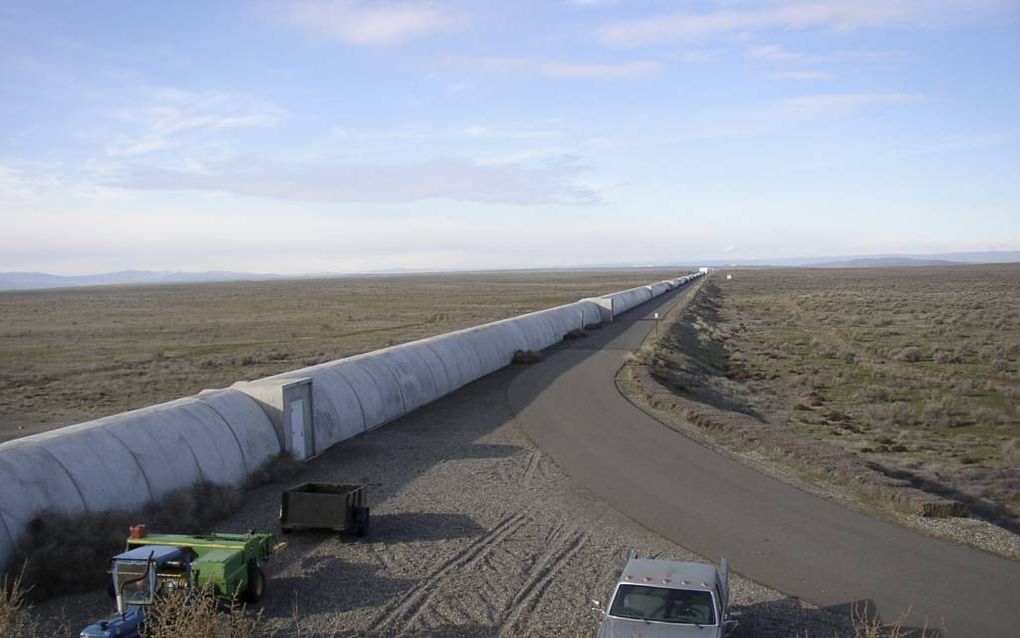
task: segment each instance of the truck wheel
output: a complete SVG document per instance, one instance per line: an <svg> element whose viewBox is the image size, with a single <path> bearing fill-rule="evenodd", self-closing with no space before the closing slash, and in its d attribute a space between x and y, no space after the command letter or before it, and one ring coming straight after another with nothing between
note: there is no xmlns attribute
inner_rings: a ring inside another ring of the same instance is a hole
<svg viewBox="0 0 1020 638"><path fill-rule="evenodd" d="M253 564L249 567L248 584L243 593L243 597L246 602L253 603L258 603L262 598L264 594L266 584L264 572L257 564Z"/></svg>
<svg viewBox="0 0 1020 638"><path fill-rule="evenodd" d="M355 524L355 534L359 537L364 537L368 535L370 528L370 508L366 506L357 510Z"/></svg>

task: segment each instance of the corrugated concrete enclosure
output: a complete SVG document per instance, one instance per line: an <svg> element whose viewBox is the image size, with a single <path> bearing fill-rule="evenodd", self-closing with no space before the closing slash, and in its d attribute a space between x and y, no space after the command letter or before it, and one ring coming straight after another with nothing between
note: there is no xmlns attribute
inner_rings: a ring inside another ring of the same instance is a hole
<svg viewBox="0 0 1020 638"><path fill-rule="evenodd" d="M518 350L541 350L561 341L567 332L603 321L602 312L598 304L591 301L580 301L574 303L528 314L281 374L255 383L296 378L312 379L313 429L314 450L319 452L342 440L384 424L509 364ZM244 384L236 384L238 388L244 390Z"/></svg>
<svg viewBox="0 0 1020 638"><path fill-rule="evenodd" d="M245 395L235 390L215 391L18 439L0 445L0 554L4 563L29 521L41 511L48 510L69 514L120 509L135 510L173 491L203 481L236 485L243 484L249 473L280 452L279 438L266 414Z"/></svg>
<svg viewBox="0 0 1020 638"><path fill-rule="evenodd" d="M119 509L135 510L172 492L203 481L240 486L252 472L284 449L303 459L403 415L511 363L516 350L539 351L561 341L568 332L602 322L687 282L694 275L673 279L531 313L250 382L240 382L226 390L205 391L196 396L51 431L0 444L0 565L6 564L17 540L33 517L46 510L69 514Z"/></svg>

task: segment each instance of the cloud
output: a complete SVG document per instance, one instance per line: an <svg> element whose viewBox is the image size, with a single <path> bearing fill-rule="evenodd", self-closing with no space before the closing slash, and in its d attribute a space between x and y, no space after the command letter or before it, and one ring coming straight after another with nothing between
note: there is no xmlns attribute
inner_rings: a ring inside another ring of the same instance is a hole
<svg viewBox="0 0 1020 638"><path fill-rule="evenodd" d="M763 61L786 64L800 64L813 63L819 61L819 57L790 51L779 45L763 45L748 48L748 56L754 59Z"/></svg>
<svg viewBox="0 0 1020 638"><path fill-rule="evenodd" d="M703 64L715 61L720 57L718 52L702 50L692 50L682 53L679 57L680 61L686 64Z"/></svg>
<svg viewBox="0 0 1020 638"><path fill-rule="evenodd" d="M428 3L400 1L371 2L358 0L302 0L285 5L281 18L284 23L296 27L317 38L353 45L372 46L386 46L399 44L414 39L447 32L457 27L460 19Z"/></svg>
<svg viewBox="0 0 1020 638"><path fill-rule="evenodd" d="M520 57L480 57L476 58L446 58L446 64L475 68L491 72L510 72L544 76L552 78L575 79L588 79L635 78L656 75L664 69L664 64L657 61L645 60L615 63L592 63L565 61Z"/></svg>
<svg viewBox="0 0 1020 638"><path fill-rule="evenodd" d="M708 13L680 13L613 23L600 29L599 34L603 41L611 45L631 46L677 40L699 39L742 31L779 28L784 29L801 29L820 27L844 30L865 27L884 26L901 23L907 19L902 8L886 3L863 1L854 3L836 2L773 6L751 9L729 9Z"/></svg>
<svg viewBox="0 0 1020 638"><path fill-rule="evenodd" d="M773 79L806 80L823 80L832 78L832 73L825 71L789 71L785 72L772 73L769 77Z"/></svg>
<svg viewBox="0 0 1020 638"><path fill-rule="evenodd" d="M857 94L822 94L794 97L783 100L781 104L782 109L790 113L816 115L828 115L860 110L867 107L894 105L924 101L924 96L917 94L898 94L855 93Z"/></svg>
<svg viewBox="0 0 1020 638"><path fill-rule="evenodd" d="M123 109L115 113L115 118L121 121L122 125L135 129L133 133L117 134L105 146L105 154L116 157L134 156L172 148L178 144L178 138L187 132L275 126L284 114L282 110L269 104L261 103L249 97L222 92L193 92L174 89L162 89L150 92L148 105L132 109Z"/></svg>
<svg viewBox="0 0 1020 638"><path fill-rule="evenodd" d="M802 123L836 118L869 109L921 102L925 100L925 96L917 94L883 93L824 93L787 98L779 101L752 107L741 108L719 114L714 119L690 125L684 130L673 136L659 136L660 140L669 143L686 142L710 139L746 138L770 134Z"/></svg>
<svg viewBox="0 0 1020 638"><path fill-rule="evenodd" d="M599 203L599 192L575 181L582 168L577 157L563 156L538 165L512 164L487 164L461 159L442 159L395 165L295 165L249 158L228 160L208 164L200 170L183 170L141 165L127 166L108 185L128 189L175 191L210 191L246 196L301 201L383 203L402 203L426 200L448 200L523 205L567 204L584 205Z"/></svg>
<svg viewBox="0 0 1020 638"><path fill-rule="evenodd" d="M746 53L748 57L760 62L785 65L794 65L817 64L825 62L839 62L843 61L864 62L876 62L902 56L904 52L888 50L854 50L832 51L823 53L813 54L791 51L778 44L755 46L748 48Z"/></svg>
<svg viewBox="0 0 1020 638"><path fill-rule="evenodd" d="M728 8L702 13L681 12L609 23L598 30L598 35L604 43L617 46L636 46L674 41L703 39L711 37L773 29L792 30L821 29L844 31L866 28L930 25L940 23L957 24L963 20L981 19L1009 9L1010 3L1003 0L981 0L973 4L962 0L902 0L896 3L885 0L825 0L816 2L799 2L755 3L746 8Z"/></svg>

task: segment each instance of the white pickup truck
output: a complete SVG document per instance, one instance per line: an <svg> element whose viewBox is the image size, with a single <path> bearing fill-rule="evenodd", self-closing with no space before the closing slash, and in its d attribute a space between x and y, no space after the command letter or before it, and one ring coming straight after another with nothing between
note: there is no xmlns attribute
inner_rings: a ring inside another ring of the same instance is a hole
<svg viewBox="0 0 1020 638"><path fill-rule="evenodd" d="M595 608L603 617L597 633L598 638L722 638L735 629L737 623L728 616L729 593L727 560L722 558L719 568L705 563L642 559L632 553L605 609L595 600Z"/></svg>

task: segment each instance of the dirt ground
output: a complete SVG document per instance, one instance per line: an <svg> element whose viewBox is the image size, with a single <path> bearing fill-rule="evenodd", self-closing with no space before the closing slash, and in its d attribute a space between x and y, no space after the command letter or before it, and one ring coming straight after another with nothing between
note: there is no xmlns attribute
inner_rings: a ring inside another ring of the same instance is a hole
<svg viewBox="0 0 1020 638"><path fill-rule="evenodd" d="M282 636L591 636L598 622L589 600L605 601L631 547L646 556L698 560L687 551L636 525L578 487L535 447L515 423L506 400L506 385L522 366L510 366L393 423L339 445L309 463L303 473L284 484L271 484L246 493L242 512L220 525L222 531L277 530L280 491L305 480L369 483L373 531L363 540L313 533L291 533L288 548L271 563L269 587L262 609L266 633ZM736 576L732 586L736 608L741 611L745 636L852 636L843 615L813 608ZM109 608L110 602L102 592L53 600L35 609L38 617L62 618L65 627L78 628Z"/></svg>
<svg viewBox="0 0 1020 638"><path fill-rule="evenodd" d="M692 435L707 438L792 481L817 487L874 514L889 514L918 528L1008 556L1020 557L1020 456L1020 419L1015 400L1020 394L1020 265L939 269L735 271L730 281L719 272L708 281L697 300L665 331L662 339L646 348L621 377L621 385L658 418Z"/></svg>
<svg viewBox="0 0 1020 638"><path fill-rule="evenodd" d="M112 286L0 293L0 441L187 396L206 388L225 387L239 380L252 379L545 308L678 275L676 270L633 269L621 270L536 271L345 278L152 286Z"/></svg>

